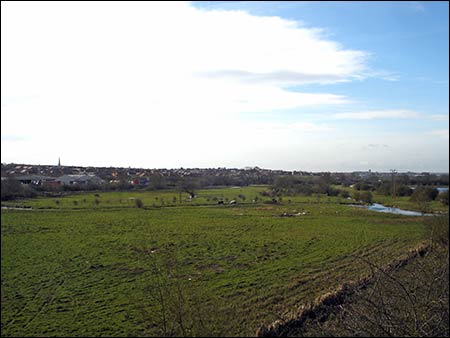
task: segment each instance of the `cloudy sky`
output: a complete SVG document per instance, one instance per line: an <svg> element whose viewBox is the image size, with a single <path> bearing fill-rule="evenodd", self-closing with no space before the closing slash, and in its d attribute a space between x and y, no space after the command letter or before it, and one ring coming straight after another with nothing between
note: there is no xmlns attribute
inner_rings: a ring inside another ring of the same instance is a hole
<svg viewBox="0 0 450 338"><path fill-rule="evenodd" d="M5 163L56 164L59 156L64 165L142 167L151 168L259 166L274 169L324 171L387 170L449 172L449 2L161 2L1 2L1 161Z"/></svg>

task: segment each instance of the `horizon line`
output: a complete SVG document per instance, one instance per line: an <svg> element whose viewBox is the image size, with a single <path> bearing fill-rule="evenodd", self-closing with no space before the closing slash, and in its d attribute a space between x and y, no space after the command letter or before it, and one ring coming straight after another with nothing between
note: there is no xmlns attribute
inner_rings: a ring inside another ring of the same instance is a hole
<svg viewBox="0 0 450 338"><path fill-rule="evenodd" d="M265 168L258 166L230 167L223 166L213 167L174 167L168 168L158 167L152 168L148 167L116 166L106 166L80 165L46 164L36 164L18 163L12 162L8 163L4 162L1 162L2 166L5 165L38 166L64 167L89 168L111 168L132 169L155 170L174 170L185 169L183 170L199 169L203 170L220 169L230 170L233 169L244 170L259 169L273 171L296 172L324 173L351 173L360 172L383 173L390 173L391 169L379 170L371 170L370 168L366 170L349 170L337 171L327 170L315 171L311 170L291 169L292 170L285 169L281 169ZM411 170L397 170L397 173L422 173L445 174L449 174L449 171L427 171L421 170L417 171Z"/></svg>

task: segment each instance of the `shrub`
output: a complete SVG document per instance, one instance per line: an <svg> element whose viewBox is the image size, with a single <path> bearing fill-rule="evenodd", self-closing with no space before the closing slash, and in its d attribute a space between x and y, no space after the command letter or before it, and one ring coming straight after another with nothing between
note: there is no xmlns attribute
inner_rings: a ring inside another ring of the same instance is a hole
<svg viewBox="0 0 450 338"><path fill-rule="evenodd" d="M447 206L449 205L449 192L448 190L439 194L438 198L440 202Z"/></svg>
<svg viewBox="0 0 450 338"><path fill-rule="evenodd" d="M9 178L1 181L1 200L12 200L20 198L31 198L37 195L36 191L30 186L24 186L14 179Z"/></svg>
<svg viewBox="0 0 450 338"><path fill-rule="evenodd" d="M143 208L144 205L141 199L135 199L135 204L137 208Z"/></svg>

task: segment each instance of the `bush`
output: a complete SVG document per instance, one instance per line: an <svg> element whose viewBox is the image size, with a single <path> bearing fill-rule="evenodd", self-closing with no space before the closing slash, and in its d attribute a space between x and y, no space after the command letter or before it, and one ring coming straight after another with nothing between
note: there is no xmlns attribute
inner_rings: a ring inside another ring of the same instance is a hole
<svg viewBox="0 0 450 338"><path fill-rule="evenodd" d="M344 190L340 190L340 193L339 193L341 197L346 198L350 197L350 195L348 191Z"/></svg>
<svg viewBox="0 0 450 338"><path fill-rule="evenodd" d="M338 189L336 189L331 186L330 185L327 189L327 192L326 192L328 196L338 196L340 192L340 190Z"/></svg>
<svg viewBox="0 0 450 338"><path fill-rule="evenodd" d="M363 191L361 192L360 193L360 200L366 203L372 203L372 195L370 191Z"/></svg>
<svg viewBox="0 0 450 338"><path fill-rule="evenodd" d="M432 217L428 220L428 223L431 228L431 238L432 242L444 247L448 248L449 244L449 215L444 216Z"/></svg>
<svg viewBox="0 0 450 338"><path fill-rule="evenodd" d="M141 199L135 199L135 204L137 208L143 208L144 205Z"/></svg>
<svg viewBox="0 0 450 338"><path fill-rule="evenodd" d="M447 189L447 191L440 193L438 197L438 200L442 203L447 206L449 206L449 192Z"/></svg>
<svg viewBox="0 0 450 338"><path fill-rule="evenodd" d="M1 201L8 200L12 200L22 198L30 198L38 196L36 192L31 186L25 186L21 184L17 180L9 178L1 181Z"/></svg>
<svg viewBox="0 0 450 338"><path fill-rule="evenodd" d="M428 187L420 187L415 190L411 196L411 201L427 201L429 202L436 199L439 194L438 190L434 188Z"/></svg>
<svg viewBox="0 0 450 338"><path fill-rule="evenodd" d="M414 202L419 210L423 213L430 211L430 202L436 198L438 193L437 189L432 188L428 187L423 187L421 188L417 188L411 196L410 201Z"/></svg>

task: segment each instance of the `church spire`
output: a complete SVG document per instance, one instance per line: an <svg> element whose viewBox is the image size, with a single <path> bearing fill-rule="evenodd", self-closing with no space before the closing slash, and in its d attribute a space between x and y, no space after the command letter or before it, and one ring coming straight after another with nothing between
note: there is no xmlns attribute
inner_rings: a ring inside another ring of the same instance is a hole
<svg viewBox="0 0 450 338"><path fill-rule="evenodd" d="M60 167L61 166L60 161L60 156L58 159L58 167Z"/></svg>

